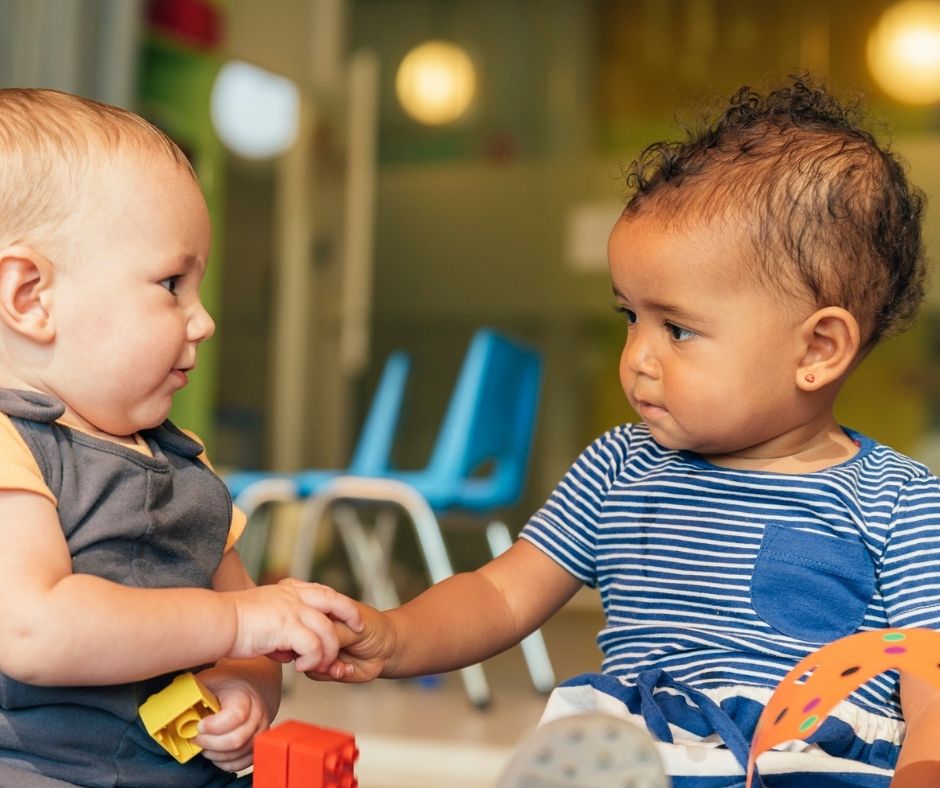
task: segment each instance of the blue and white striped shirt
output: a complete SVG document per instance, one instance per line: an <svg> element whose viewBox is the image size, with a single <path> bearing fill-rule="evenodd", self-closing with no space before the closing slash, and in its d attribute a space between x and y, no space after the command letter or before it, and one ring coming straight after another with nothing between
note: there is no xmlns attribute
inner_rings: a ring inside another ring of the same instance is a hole
<svg viewBox="0 0 940 788"><path fill-rule="evenodd" d="M604 654L603 671L627 682L642 670L660 666L676 679L700 690L740 685L774 688L796 663L823 644L856 631L887 627L940 627L940 480L922 465L856 432L845 431L860 447L852 459L822 471L801 475L738 471L714 466L692 453L664 449L653 440L644 424L629 424L608 431L584 451L521 534L583 582L599 589L607 621L597 640ZM878 715L900 718L896 671L879 675L852 694L850 701Z"/></svg>

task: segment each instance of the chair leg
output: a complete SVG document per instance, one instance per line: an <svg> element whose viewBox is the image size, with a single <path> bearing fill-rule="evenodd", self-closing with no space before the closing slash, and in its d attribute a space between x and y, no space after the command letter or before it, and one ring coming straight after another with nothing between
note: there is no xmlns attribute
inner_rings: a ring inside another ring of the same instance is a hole
<svg viewBox="0 0 940 788"><path fill-rule="evenodd" d="M258 581L263 567L270 527L269 522L252 524L252 518L257 519L258 511L269 504L293 502L297 500L296 484L291 480L273 478L260 480L246 487L233 503L245 514L248 523L236 546L247 572L253 580Z"/></svg>
<svg viewBox="0 0 940 788"><path fill-rule="evenodd" d="M552 691L557 683L545 642L540 629L536 629L521 641L520 645L534 686L539 692L548 693ZM511 535L506 525L500 521L493 521L487 526L486 533L491 552L494 558L509 549L512 543Z"/></svg>
<svg viewBox="0 0 940 788"><path fill-rule="evenodd" d="M269 512L262 512L257 508L249 520L243 533L236 543L236 548L247 573L257 584L263 569L270 529Z"/></svg>
<svg viewBox="0 0 940 788"><path fill-rule="evenodd" d="M322 499L317 505L312 498L303 508L325 507L340 499L374 501L396 504L406 512L413 525L419 545L431 582L436 583L454 574L437 519L424 497L408 485L394 480L359 477L339 477L330 484L318 498ZM469 698L474 705L480 708L486 707L491 699L488 683L481 664L476 664L460 669L460 675ZM302 532L306 532L308 524L306 516L302 522Z"/></svg>
<svg viewBox="0 0 940 788"><path fill-rule="evenodd" d="M312 570L317 537L322 520L328 513L335 522L336 530L346 550L353 576L362 591L363 601L380 609L396 607L400 602L388 570L388 560L382 547L391 540L391 536L385 536L378 545L365 530L352 506L347 503L343 506L344 496L339 492L328 488L320 493L307 499L301 509L290 571L291 577L306 581L313 581ZM289 663L284 669L282 687L285 694L292 689L296 676L296 672ZM382 531L388 531L388 526L383 524Z"/></svg>
<svg viewBox="0 0 940 788"><path fill-rule="evenodd" d="M330 496L323 494L306 499L301 507L293 554L289 570L290 576L296 579L307 581L312 581L312 569L315 545L320 523L327 509L334 499ZM282 672L282 691L285 695L292 690L297 676L293 663L285 663Z"/></svg>
<svg viewBox="0 0 940 788"><path fill-rule="evenodd" d="M391 541L396 523L394 513L384 508L377 513L375 525L371 532L365 527L352 506L338 504L331 509L337 532L345 547L352 572L362 592L363 601L381 610L385 610L399 606L401 602L391 577Z"/></svg>
<svg viewBox="0 0 940 788"><path fill-rule="evenodd" d="M412 518L419 544L430 576L434 584L455 574L449 559L437 519L425 499L410 487L402 485L401 495L399 501ZM478 663L461 669L460 674L469 698L473 704L479 708L484 708L489 705L491 697L489 688L482 665Z"/></svg>
<svg viewBox="0 0 940 788"><path fill-rule="evenodd" d="M316 539L322 519L329 507L335 499L331 495L319 494L305 500L301 508L290 569L290 576L301 580L308 581L312 580L312 569Z"/></svg>

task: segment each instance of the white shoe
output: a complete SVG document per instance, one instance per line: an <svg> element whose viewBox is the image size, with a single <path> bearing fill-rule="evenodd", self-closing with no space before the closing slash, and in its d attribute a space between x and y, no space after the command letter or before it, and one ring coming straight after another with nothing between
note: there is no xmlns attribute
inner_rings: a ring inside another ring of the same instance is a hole
<svg viewBox="0 0 940 788"><path fill-rule="evenodd" d="M599 713L588 713L559 718L538 728L525 738L500 779L497 788L666 788L671 784L665 774L653 740L645 730L623 719Z"/></svg>

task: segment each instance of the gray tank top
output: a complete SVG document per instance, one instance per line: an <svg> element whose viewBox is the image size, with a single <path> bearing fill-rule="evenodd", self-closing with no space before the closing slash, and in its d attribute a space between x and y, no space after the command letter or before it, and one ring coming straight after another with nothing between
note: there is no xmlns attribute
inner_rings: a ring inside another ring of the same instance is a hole
<svg viewBox="0 0 940 788"><path fill-rule="evenodd" d="M203 448L169 422L141 433L153 456L92 436L54 422L65 410L61 402L40 393L0 389L0 412L7 414L31 451L45 481L57 499L59 519L72 557L73 572L95 575L130 587L211 587L213 575L221 560L232 518L232 502L225 484L198 458ZM147 734L138 718L138 707L151 694L169 684L172 674L140 682L102 687L42 687L27 685L0 674L0 787L43 788L64 783L86 786L174 788L230 784L233 777L200 756L181 766Z"/></svg>

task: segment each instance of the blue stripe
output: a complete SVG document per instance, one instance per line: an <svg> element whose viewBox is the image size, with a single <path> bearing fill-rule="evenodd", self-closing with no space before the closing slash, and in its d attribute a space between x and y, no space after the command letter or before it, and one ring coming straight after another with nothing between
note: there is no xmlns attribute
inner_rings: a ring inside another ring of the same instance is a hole
<svg viewBox="0 0 940 788"><path fill-rule="evenodd" d="M753 738L763 707L759 702L744 697L730 697L717 704L707 698L697 697L695 690L683 686L661 671L655 670L640 675L637 684L625 685L612 676L590 673L582 674L562 683L561 687L589 686L620 701L631 714L643 717L655 740L672 743L673 739L668 724L675 725L702 738L718 733L724 741L734 740L737 744L733 748L743 770L746 765L748 744ZM863 742L847 723L829 717L807 740L832 757L863 763L882 769L894 769L900 747L887 741ZM762 784L768 788L783 785L815 786L868 785L887 788L890 777L859 774L824 774L803 772L785 775L761 775L754 785ZM741 775L708 778L671 775L673 786L682 785L692 788L714 785L726 788L744 784ZM797 774L801 776L803 782L791 782Z"/></svg>
<svg viewBox="0 0 940 788"><path fill-rule="evenodd" d="M533 516L521 534L587 585L599 588L608 623L597 639L604 654L603 671L628 683L640 669L656 666L697 688L736 685L775 687L798 661L845 631L801 634L807 610L828 610L830 600L813 596L838 583L841 561L845 548L854 546L865 559L858 565L874 573L874 594L860 601L851 631L897 626L940 628L940 482L924 466L855 432L846 431L861 446L857 455L843 464L812 474L790 475L719 468L690 453L667 450L656 444L643 424L619 426L599 438L581 454L541 510ZM754 572L761 554L760 573L779 562L766 543L771 525L788 540L815 545L806 561L794 559L797 582L781 583L779 597L764 606L777 617L770 622L755 610ZM876 677L851 695L850 700L869 712L899 719L896 673ZM827 556L814 566L816 547Z"/></svg>

